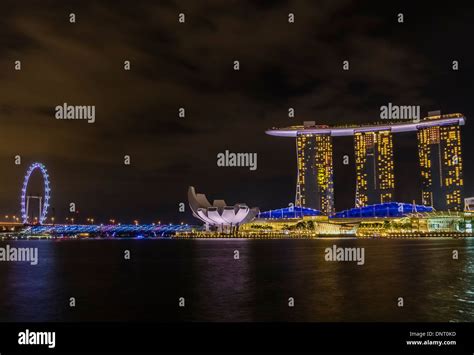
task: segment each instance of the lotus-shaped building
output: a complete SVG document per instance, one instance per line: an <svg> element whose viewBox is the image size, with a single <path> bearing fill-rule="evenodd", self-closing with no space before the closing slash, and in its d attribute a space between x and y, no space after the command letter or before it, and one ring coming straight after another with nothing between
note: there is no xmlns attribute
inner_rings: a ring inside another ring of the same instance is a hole
<svg viewBox="0 0 474 355"><path fill-rule="evenodd" d="M249 208L246 204L238 203L232 206L228 206L224 200L213 200L212 206L204 194L196 194L194 187L190 186L188 190L188 199L193 215L205 223L207 228L214 227L221 231L232 231L240 225L248 222L254 219L259 212L259 208Z"/></svg>

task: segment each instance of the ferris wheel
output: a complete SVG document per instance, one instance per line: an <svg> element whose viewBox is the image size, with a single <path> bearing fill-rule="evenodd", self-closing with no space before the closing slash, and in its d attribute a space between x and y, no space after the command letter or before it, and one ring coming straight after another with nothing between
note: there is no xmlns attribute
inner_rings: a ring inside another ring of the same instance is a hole
<svg viewBox="0 0 474 355"><path fill-rule="evenodd" d="M30 223L29 218L29 205L30 199L39 199L39 224L43 224L46 219L48 208L49 207L50 193L51 192L50 185L49 176L46 168L43 164L36 162L29 167L25 176L21 193L21 208L22 220L24 224ZM39 170L43 176L44 186L44 191L43 196L35 196L27 195L27 189L30 177L35 170Z"/></svg>

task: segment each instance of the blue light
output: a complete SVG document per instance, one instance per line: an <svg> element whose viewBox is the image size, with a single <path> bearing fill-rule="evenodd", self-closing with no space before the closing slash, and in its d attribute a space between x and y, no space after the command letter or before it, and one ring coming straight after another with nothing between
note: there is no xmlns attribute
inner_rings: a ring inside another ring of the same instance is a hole
<svg viewBox="0 0 474 355"><path fill-rule="evenodd" d="M341 211L332 216L332 218L361 218L368 217L366 218L375 217L401 217L411 213L424 212L432 212L433 210L432 206L415 205L406 203L388 202L387 203L371 205L358 208L354 208L347 210Z"/></svg>
<svg viewBox="0 0 474 355"><path fill-rule="evenodd" d="M190 231L193 229L198 229L201 227L186 225L139 225L61 225L57 224L51 226L37 225L26 228L22 231L25 233L27 232L32 235L48 233L54 235L71 235L83 233L94 233L98 235L109 234L115 237L123 233L136 235L138 239L146 238L147 233L161 233L162 236L179 231Z"/></svg>
<svg viewBox="0 0 474 355"><path fill-rule="evenodd" d="M305 216L317 216L322 215L321 211L310 208L297 206L295 207L289 207L262 212L258 214L257 218L262 219L284 219L297 218L301 218Z"/></svg>
<svg viewBox="0 0 474 355"><path fill-rule="evenodd" d="M26 192L29 181L31 175L35 169L39 169L42 173L45 187L44 200L41 216L39 216L39 224L43 224L44 220L46 219L48 207L49 207L50 193L51 190L49 186L49 176L47 172L46 168L43 164L39 163L33 163L28 169L24 179L21 197L21 205L22 219L24 224L28 224L28 219L27 212L25 208L26 196Z"/></svg>

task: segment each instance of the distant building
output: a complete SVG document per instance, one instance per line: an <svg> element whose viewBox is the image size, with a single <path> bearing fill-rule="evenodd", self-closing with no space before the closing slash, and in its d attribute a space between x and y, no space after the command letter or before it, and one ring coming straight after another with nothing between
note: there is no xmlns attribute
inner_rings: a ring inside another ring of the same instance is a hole
<svg viewBox="0 0 474 355"><path fill-rule="evenodd" d="M303 133L297 135L296 140L298 170L295 205L319 210L323 213L329 215L334 212L334 198L333 175L332 152L332 137L328 134L307 134Z"/></svg>
<svg viewBox="0 0 474 355"><path fill-rule="evenodd" d="M380 131L358 132L354 134L356 175L356 186L355 207L361 207L368 205L383 203L392 201L395 184L394 171L392 134L389 129Z"/></svg>
<svg viewBox="0 0 474 355"><path fill-rule="evenodd" d="M465 116L459 113L441 115L440 111L432 111L426 118L391 122L387 121L364 125L343 125L339 126L317 125L312 121L299 125L283 128L273 128L265 132L270 135L281 137L296 137L297 157L297 167L296 206L316 209L329 216L334 213L333 162L332 152L333 148L332 137L345 136L354 136L356 179L355 207L393 202L395 183L392 135L396 133L407 132L418 132L418 151L422 181L422 205L433 207L437 210L462 211L463 185L460 125L465 125Z"/></svg>
<svg viewBox="0 0 474 355"><path fill-rule="evenodd" d="M461 211L463 208L462 204L463 198L463 164L461 150L461 135L459 123L454 122L446 124L422 127L418 131L418 140L420 167L422 182L422 204L432 206L437 210L444 210ZM425 120L436 120L443 116L428 116Z"/></svg>
<svg viewBox="0 0 474 355"><path fill-rule="evenodd" d="M389 202L387 203L370 205L361 207L357 207L350 209L338 212L332 218L365 218L398 217L402 217L412 213L422 213L433 212L433 208L429 206L408 204L408 203Z"/></svg>
<svg viewBox="0 0 474 355"><path fill-rule="evenodd" d="M322 215L321 211L309 208L301 207L298 206L294 207L289 207L271 210L266 211L258 213L256 219L282 219L301 218L309 216L320 216Z"/></svg>
<svg viewBox="0 0 474 355"><path fill-rule="evenodd" d="M204 222L206 226L206 229L214 228L221 232L231 232L239 228L239 226L252 220L259 212L259 208L249 208L246 204L240 203L228 207L224 200L214 200L212 206L204 194L196 194L194 187L190 186L188 190L188 198L189 204L194 216Z"/></svg>

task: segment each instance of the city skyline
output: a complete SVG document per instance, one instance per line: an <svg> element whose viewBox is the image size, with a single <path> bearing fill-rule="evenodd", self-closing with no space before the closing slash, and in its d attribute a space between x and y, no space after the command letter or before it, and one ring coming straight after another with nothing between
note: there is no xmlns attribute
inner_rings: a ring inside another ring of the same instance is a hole
<svg viewBox="0 0 474 355"><path fill-rule="evenodd" d="M416 131L418 140L419 167L422 181L421 190L421 199L424 206L435 207L439 211L462 211L464 207L463 162L460 135L460 127L465 125L466 119L461 113L441 114L441 111L433 111L420 121L418 108L418 116L409 120L382 124L376 123L365 125L354 124L343 126L316 125L315 121L305 121L303 125L284 128L273 128L266 131L267 135L285 137L295 137L296 146L297 174L296 192L294 206L308 208L328 216L335 215L333 179L333 136L353 136L356 171L355 208L383 204L395 201L393 194L395 184L393 143L392 138L393 133ZM51 191L49 177L46 167L41 163L36 162L31 165L26 173L21 193L21 219L23 224L47 223L46 219ZM204 195L197 194L205 211L196 207L196 198L190 199L190 191L194 191L194 187L188 187L188 200L193 216L204 221L207 227L211 219L225 223L229 220L231 211L235 213L240 209L249 209L244 203L226 207L224 200L215 200L212 206ZM32 195L27 192L30 179L36 169L42 173L44 189L43 194ZM29 216L29 207L30 199L38 199L39 213L33 221ZM5 221L18 222L16 214L5 215ZM66 219L70 223L82 223L78 216ZM70 212L73 216L77 214L75 203L70 203ZM54 207L49 222L55 224L56 217ZM95 217L88 217L87 221L90 225L95 221L99 223ZM116 224L115 217L105 224ZM180 203L180 211L185 212L185 205ZM350 158L346 155L344 159L346 166ZM138 220L134 219L133 224L138 225ZM212 218L208 219L207 213L212 214ZM223 218L217 213L224 213ZM147 224L162 224L153 222Z"/></svg>
<svg viewBox="0 0 474 355"><path fill-rule="evenodd" d="M297 169L295 206L308 207L320 211L326 215L332 215L340 210L335 208L333 170L333 145L332 136L354 136L355 186L355 203L350 208L396 201L404 203L411 202L398 200L393 193L395 186L394 168L393 133L416 131L421 179L421 204L434 207L439 210L461 211L464 207L463 158L461 152L461 125L465 125L466 118L461 114L443 114L439 111L434 111L435 116L429 116L415 122L403 121L382 124L352 125L331 127L327 125L316 125L314 121L306 121L300 126L293 126L286 128L273 128L265 132L269 135L291 137L296 137L296 161ZM47 192L46 209L49 205L49 177L42 163L34 163L26 174L22 192L21 216L25 221L25 201L27 207L30 199L39 199L40 213L42 196L29 195L25 200L26 184L35 167L42 169L44 188ZM71 213L65 213L65 220L71 222L83 220L99 219L87 213L80 216L78 210ZM100 223L116 224L117 217L106 219ZM53 206L51 223L56 219L56 210ZM157 216L147 224L155 223L162 218ZM13 219L17 212L5 214ZM185 218L181 218L181 222L171 219L175 223L184 223ZM133 224L137 222L137 213L133 219ZM185 208L180 207L180 212L185 212ZM350 161L346 154L344 160ZM131 222L125 218L125 224Z"/></svg>

